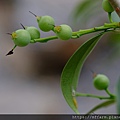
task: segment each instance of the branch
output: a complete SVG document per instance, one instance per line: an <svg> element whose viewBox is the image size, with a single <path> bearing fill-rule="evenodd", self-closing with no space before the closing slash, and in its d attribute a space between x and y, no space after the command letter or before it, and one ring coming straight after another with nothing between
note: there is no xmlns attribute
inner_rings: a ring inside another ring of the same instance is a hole
<svg viewBox="0 0 120 120"><path fill-rule="evenodd" d="M110 3L120 18L120 0L109 0Z"/></svg>
<svg viewBox="0 0 120 120"><path fill-rule="evenodd" d="M106 23L102 26L92 28L88 29L80 30L72 33L72 38L75 39L79 38L79 37L84 35L87 34L101 31L108 32L109 31L113 31L118 28L120 28L120 23L118 22L113 22L111 23ZM35 39L30 41L32 43L41 42L42 43L47 42L51 40L58 39L58 37L56 36L50 36L48 37Z"/></svg>

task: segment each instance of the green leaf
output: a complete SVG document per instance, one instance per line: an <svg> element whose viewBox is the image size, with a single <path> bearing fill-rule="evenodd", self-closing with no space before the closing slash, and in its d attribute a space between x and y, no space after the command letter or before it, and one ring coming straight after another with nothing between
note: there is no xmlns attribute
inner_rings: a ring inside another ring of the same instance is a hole
<svg viewBox="0 0 120 120"><path fill-rule="evenodd" d="M90 39L81 46L78 49L71 57L68 61L64 68L62 72L61 79L61 87L63 95L66 100L66 101L71 108L75 113L79 113L79 111L78 111L76 103L75 98L73 95L73 90L77 91L76 90L78 82L79 75L84 62L89 54L90 54L93 49L99 40L100 38L104 33L103 31L102 33L101 33L94 37Z"/></svg>
<svg viewBox="0 0 120 120"><path fill-rule="evenodd" d="M92 113L97 110L101 108L109 106L115 103L115 99L111 99L113 100L108 100L104 102L99 104L99 105L96 106L87 113L88 114Z"/></svg>
<svg viewBox="0 0 120 120"><path fill-rule="evenodd" d="M119 79L116 86L116 95L117 107L117 111L119 115L120 113L120 77Z"/></svg>

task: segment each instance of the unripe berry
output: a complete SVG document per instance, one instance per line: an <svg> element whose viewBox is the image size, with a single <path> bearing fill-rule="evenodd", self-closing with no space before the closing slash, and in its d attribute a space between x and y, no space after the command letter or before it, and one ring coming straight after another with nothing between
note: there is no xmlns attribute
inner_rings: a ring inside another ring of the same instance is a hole
<svg viewBox="0 0 120 120"><path fill-rule="evenodd" d="M69 40L72 36L72 31L71 27L65 24L59 26L55 26L53 31L55 32L59 39L64 40Z"/></svg>
<svg viewBox="0 0 120 120"><path fill-rule="evenodd" d="M45 32L47 32L51 30L53 30L53 29L55 25L54 19L50 16L42 16L37 19L38 25L41 30Z"/></svg>
<svg viewBox="0 0 120 120"><path fill-rule="evenodd" d="M38 24L39 27L42 31L47 32L51 30L53 30L54 26L55 26L55 22L53 18L50 16L45 15L47 16L38 16L32 12L30 10L29 12L35 16L37 20Z"/></svg>
<svg viewBox="0 0 120 120"><path fill-rule="evenodd" d="M108 0L103 0L102 5L103 9L107 12L113 12L114 10L112 6L111 5Z"/></svg>
<svg viewBox="0 0 120 120"><path fill-rule="evenodd" d="M31 39L31 37L28 31L23 29L18 29L20 30L16 30L16 31L12 33L12 37L13 41L16 46L23 47L29 44Z"/></svg>
<svg viewBox="0 0 120 120"><path fill-rule="evenodd" d="M40 38L40 34L39 30L35 27L31 26L32 27L25 27L25 31L26 30L30 33L31 39L32 40Z"/></svg>
<svg viewBox="0 0 120 120"><path fill-rule="evenodd" d="M93 83L96 89L100 90L104 90L108 88L110 82L108 77L106 75L100 74L98 74L94 77L93 82Z"/></svg>

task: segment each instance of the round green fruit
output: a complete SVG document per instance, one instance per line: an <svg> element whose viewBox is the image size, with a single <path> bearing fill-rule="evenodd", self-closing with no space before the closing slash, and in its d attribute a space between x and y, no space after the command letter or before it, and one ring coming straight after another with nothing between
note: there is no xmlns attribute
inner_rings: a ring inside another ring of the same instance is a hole
<svg viewBox="0 0 120 120"><path fill-rule="evenodd" d="M98 74L94 77L93 82L93 83L96 89L100 90L104 90L108 88L110 82L108 77L102 74Z"/></svg>
<svg viewBox="0 0 120 120"><path fill-rule="evenodd" d="M13 41L16 46L22 47L26 46L30 43L31 37L28 31L23 29L18 29L20 30L16 30L16 31L12 33L12 37Z"/></svg>
<svg viewBox="0 0 120 120"><path fill-rule="evenodd" d="M53 30L54 26L55 26L55 22L53 18L50 16L42 16L38 18L37 16L37 19L38 25L41 30L45 32L47 32L51 30Z"/></svg>
<svg viewBox="0 0 120 120"><path fill-rule="evenodd" d="M39 30L35 27L31 26L32 27L25 27L26 30L30 33L31 39L32 40L40 38L40 34Z"/></svg>
<svg viewBox="0 0 120 120"><path fill-rule="evenodd" d="M58 37L59 39L64 40L69 40L72 36L72 31L71 27L65 24L59 26L55 26L54 28L54 31Z"/></svg>
<svg viewBox="0 0 120 120"><path fill-rule="evenodd" d="M103 0L102 5L103 9L107 12L113 12L114 10L110 3L109 4L109 0Z"/></svg>

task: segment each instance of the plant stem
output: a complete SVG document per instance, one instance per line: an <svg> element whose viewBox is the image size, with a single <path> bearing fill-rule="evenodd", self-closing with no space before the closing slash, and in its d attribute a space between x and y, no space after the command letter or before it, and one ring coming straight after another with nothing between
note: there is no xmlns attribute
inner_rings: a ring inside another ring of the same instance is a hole
<svg viewBox="0 0 120 120"><path fill-rule="evenodd" d="M115 98L115 95L111 93L108 89L105 89L106 93L112 98Z"/></svg>
<svg viewBox="0 0 120 120"><path fill-rule="evenodd" d="M72 33L72 38L77 38L83 35L96 32L103 31L107 31L105 32L109 31L113 31L117 28L120 28L120 23L118 22L114 22L110 23L106 23L102 26L92 28L88 29L80 30ZM58 39L58 37L56 36L52 36L48 37L42 38L32 40L30 41L31 43L42 42L42 43L46 42L50 40Z"/></svg>
<svg viewBox="0 0 120 120"><path fill-rule="evenodd" d="M56 36L51 36L49 37L41 38L32 40L30 41L31 43L42 42L46 42L50 40L53 40L59 38Z"/></svg>
<svg viewBox="0 0 120 120"><path fill-rule="evenodd" d="M91 94L87 94L75 92L77 93L74 95L78 96L87 97L97 98L102 100L103 99L114 99L110 97L112 96L109 97L101 96L99 96Z"/></svg>
<svg viewBox="0 0 120 120"><path fill-rule="evenodd" d="M109 27L99 26L101 27L89 28L91 29L80 30L76 32L73 32L73 36L81 36L87 34L96 32L101 31L105 31L111 28L112 28L114 27Z"/></svg>
<svg viewBox="0 0 120 120"><path fill-rule="evenodd" d="M113 21L111 16L111 12L108 12L108 17L110 22L112 23Z"/></svg>

